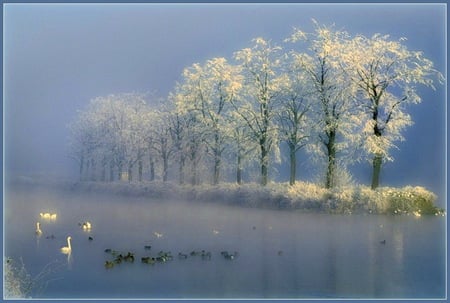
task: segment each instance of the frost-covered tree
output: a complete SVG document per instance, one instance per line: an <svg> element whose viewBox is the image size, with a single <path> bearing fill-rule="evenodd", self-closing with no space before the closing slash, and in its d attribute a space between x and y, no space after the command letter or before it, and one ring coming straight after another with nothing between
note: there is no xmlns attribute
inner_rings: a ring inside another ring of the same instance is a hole
<svg viewBox="0 0 450 303"><path fill-rule="evenodd" d="M177 85L175 98L177 110L181 113L189 113L198 123L196 127L198 131L202 132L202 136L204 141L207 146L207 150L213 159L214 166L213 171L213 184L218 184L220 176L220 170L222 162L222 155L226 146L227 133L229 132L226 118L230 110L230 102L235 96L241 85L238 73L236 67L229 65L225 58L214 58L201 65L197 63L183 70L183 81Z"/></svg>
<svg viewBox="0 0 450 303"><path fill-rule="evenodd" d="M174 151L174 147L172 139L171 130L171 126L169 122L170 112L163 110L156 111L155 120L153 120L153 124L152 141L151 150L155 151L160 158L162 162L162 178L164 182L168 181L169 162L173 155Z"/></svg>
<svg viewBox="0 0 450 303"><path fill-rule="evenodd" d="M277 131L274 121L276 106L276 101L281 92L282 85L284 78L280 76L281 54L282 47L277 46L273 46L270 41L260 38L252 39L254 45L250 48L245 48L234 53L234 57L240 63L243 76L243 91L238 99L232 102L237 112L246 123L253 139L259 145L259 159L261 171L261 184L266 185L268 181L269 161L271 154L277 146Z"/></svg>
<svg viewBox="0 0 450 303"><path fill-rule="evenodd" d="M114 180L113 173L114 167L117 167L117 171L119 179L122 177L122 173L127 172L128 178L131 182L132 178L133 167L136 163L140 163L145 153L147 146L145 142L145 116L147 109L144 96L136 93L112 95L104 97L98 97L92 100L86 109L80 113L72 125L72 135L71 140L79 143L77 149L80 160L80 171L85 170L85 179L95 180L98 168L97 164L101 163L101 180L106 180L106 168L110 163L110 180Z"/></svg>
<svg viewBox="0 0 450 303"><path fill-rule="evenodd" d="M277 120L280 139L286 143L288 147L290 171L290 185L295 184L296 178L297 153L301 148L305 146L309 137L311 125L314 121L310 121L307 115L311 105L310 99L311 91L310 83L308 75L301 64L296 60L292 60L292 57L286 57L285 68L286 75L284 83L283 93L280 97L280 107L277 116Z"/></svg>
<svg viewBox="0 0 450 303"><path fill-rule="evenodd" d="M406 111L407 105L421 103L421 98L417 92L417 85L422 85L433 88L433 79L442 80L442 75L434 69L433 64L429 59L425 58L422 52L409 50L404 43L405 39L393 40L387 35L376 34L369 38L359 35L344 44L345 48L341 53L342 57L342 67L358 87L358 98L363 110L359 117L362 128L364 150L367 156L371 158L373 167L372 178L372 190L378 187L381 168L383 162L393 160L390 151L395 145L395 141L403 141L402 131L413 123L411 117Z"/></svg>
<svg viewBox="0 0 450 303"><path fill-rule="evenodd" d="M128 181L132 181L133 171L134 166L144 155L144 151L147 147L145 140L145 127L144 122L145 114L147 109L145 99L143 95L135 93L126 93L97 98L97 102L103 102L107 112L103 113L108 117L110 133L112 135L107 139L111 141L112 149L111 149L115 165L116 165L119 179L126 174Z"/></svg>
<svg viewBox="0 0 450 303"><path fill-rule="evenodd" d="M191 185L200 185L200 165L204 155L205 151L205 144L203 128L201 123L197 120L196 116L189 112L185 114L186 130L184 138L185 146L186 158L190 167L189 171L190 175Z"/></svg>
<svg viewBox="0 0 450 303"><path fill-rule="evenodd" d="M242 184L243 180L243 172L246 167L252 162L252 160L258 157L258 144L252 138L252 133L249 128L246 122L242 119L241 115L236 112L232 112L230 116L229 124L228 124L230 128L228 146L229 144L229 152L232 159L234 159L230 161L235 164L236 176L236 184Z"/></svg>
<svg viewBox="0 0 450 303"><path fill-rule="evenodd" d="M96 149L100 146L101 142L99 139L99 128L92 115L88 112L80 111L76 120L73 121L69 126L70 135L69 150L70 156L78 162L79 168L79 175L80 181L86 179L86 171L87 163L90 163L90 159L94 154Z"/></svg>
<svg viewBox="0 0 450 303"><path fill-rule="evenodd" d="M174 151L174 157L178 164L178 172L179 184L182 185L185 183L185 176L186 154L186 136L188 123L187 121L187 117L174 110L168 118L169 119L171 139L172 139ZM170 96L171 101L173 96Z"/></svg>
<svg viewBox="0 0 450 303"><path fill-rule="evenodd" d="M342 157L348 147L353 144L354 120L352 114L355 110L353 100L354 90L340 63L341 59L341 44L348 39L347 33L330 29L315 22L315 33L305 33L297 28L287 41L294 42L306 42L306 52L293 53L294 60L306 72L311 90L311 97L314 105L311 109L312 118L315 126L311 129L311 136L315 138L309 146L311 152L325 160L326 164L325 183L326 188L331 188L337 185L336 174L339 162L343 160L338 158L338 154Z"/></svg>

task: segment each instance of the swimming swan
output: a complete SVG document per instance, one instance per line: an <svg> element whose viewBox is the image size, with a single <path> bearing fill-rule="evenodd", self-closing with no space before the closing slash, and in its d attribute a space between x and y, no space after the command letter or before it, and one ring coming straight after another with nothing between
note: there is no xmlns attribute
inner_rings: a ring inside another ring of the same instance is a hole
<svg viewBox="0 0 450 303"><path fill-rule="evenodd" d="M52 213L40 213L40 217L44 219L51 220L56 220L57 216L57 214L56 213L50 214Z"/></svg>
<svg viewBox="0 0 450 303"><path fill-rule="evenodd" d="M71 252L71 236L68 236L67 239L67 245L69 246L63 247L60 249L63 254L70 254Z"/></svg>
<svg viewBox="0 0 450 303"><path fill-rule="evenodd" d="M158 238L162 238L163 236L163 234L158 232L155 232L153 233L155 237L156 236Z"/></svg>
<svg viewBox="0 0 450 303"><path fill-rule="evenodd" d="M42 234L42 230L40 228L40 224L38 221L36 224L36 235L41 235Z"/></svg>

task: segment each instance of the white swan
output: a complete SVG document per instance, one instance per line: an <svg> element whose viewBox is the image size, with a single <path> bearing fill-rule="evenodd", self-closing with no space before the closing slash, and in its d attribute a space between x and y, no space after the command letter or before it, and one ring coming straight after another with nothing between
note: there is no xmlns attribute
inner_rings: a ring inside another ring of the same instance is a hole
<svg viewBox="0 0 450 303"><path fill-rule="evenodd" d="M63 254L70 254L71 252L71 236L68 236L67 239L67 245L69 246L63 247L60 249Z"/></svg>
<svg viewBox="0 0 450 303"><path fill-rule="evenodd" d="M40 224L38 221L36 224L36 235L41 235L42 234L42 230L40 228Z"/></svg>
<svg viewBox="0 0 450 303"><path fill-rule="evenodd" d="M163 234L161 233L159 233L155 231L153 234L158 238L164 237L163 236Z"/></svg>
<svg viewBox="0 0 450 303"><path fill-rule="evenodd" d="M51 214L53 213L40 213L40 217L47 220L56 220L57 216L57 214L55 213Z"/></svg>
<svg viewBox="0 0 450 303"><path fill-rule="evenodd" d="M46 219L50 219L51 215L50 213L40 213L40 217Z"/></svg>

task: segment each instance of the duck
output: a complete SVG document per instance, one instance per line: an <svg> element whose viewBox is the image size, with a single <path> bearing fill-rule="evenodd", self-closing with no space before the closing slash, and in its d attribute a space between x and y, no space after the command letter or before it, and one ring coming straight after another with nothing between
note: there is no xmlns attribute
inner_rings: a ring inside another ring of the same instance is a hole
<svg viewBox="0 0 450 303"><path fill-rule="evenodd" d="M282 256L283 255L283 251L281 250L279 250L277 254L279 255L277 256Z"/></svg>
<svg viewBox="0 0 450 303"><path fill-rule="evenodd" d="M130 252L128 252L126 256L123 257L124 261L130 262L134 262L134 254Z"/></svg>
<svg viewBox="0 0 450 303"><path fill-rule="evenodd" d="M71 238L72 240L71 236L68 236L67 239L67 246L61 248L60 251L64 254L70 254L71 252Z"/></svg>
<svg viewBox="0 0 450 303"><path fill-rule="evenodd" d="M93 237L89 236L88 239L90 241L94 240L93 239Z"/></svg>
<svg viewBox="0 0 450 303"><path fill-rule="evenodd" d="M103 251L106 253L112 253L112 249L108 248L107 248Z"/></svg>
<svg viewBox="0 0 450 303"><path fill-rule="evenodd" d="M42 234L42 230L40 228L40 222L37 222L36 225L36 232L35 230L36 235L40 236Z"/></svg>
<svg viewBox="0 0 450 303"><path fill-rule="evenodd" d="M156 260L154 257L142 257L141 260L142 263L148 264L152 265L155 264Z"/></svg>
<svg viewBox="0 0 450 303"><path fill-rule="evenodd" d="M178 258L181 259L187 259L188 257L188 255L180 252L178 254Z"/></svg>
<svg viewBox="0 0 450 303"><path fill-rule="evenodd" d="M224 251L220 253L222 254L222 255L225 259L232 260L238 257L238 252L234 251L236 252L230 253L226 251Z"/></svg>
<svg viewBox="0 0 450 303"><path fill-rule="evenodd" d="M120 264L122 262L123 258L122 254L119 254L114 260L114 261L116 264Z"/></svg>
<svg viewBox="0 0 450 303"><path fill-rule="evenodd" d="M104 268L110 269L108 268L113 268L115 264L113 261L106 261L104 265L106 267Z"/></svg>
<svg viewBox="0 0 450 303"><path fill-rule="evenodd" d="M158 254L158 256L164 258L166 262L167 261L173 260L173 258L170 251L167 252L161 251Z"/></svg>
<svg viewBox="0 0 450 303"><path fill-rule="evenodd" d="M203 260L211 260L211 252L207 251L209 252L205 252L203 249L201 255L201 256Z"/></svg>
<svg viewBox="0 0 450 303"><path fill-rule="evenodd" d="M144 248L146 250L151 250L151 245L145 245Z"/></svg>
<svg viewBox="0 0 450 303"><path fill-rule="evenodd" d="M380 244L386 244L386 240L385 239L381 241L380 240Z"/></svg>
<svg viewBox="0 0 450 303"><path fill-rule="evenodd" d="M197 256L201 255L201 252L199 251L194 251L196 250L190 252L191 257L192 256Z"/></svg>
<svg viewBox="0 0 450 303"><path fill-rule="evenodd" d="M159 262L163 263L167 261L167 259L163 256L159 256L154 259L158 262Z"/></svg>

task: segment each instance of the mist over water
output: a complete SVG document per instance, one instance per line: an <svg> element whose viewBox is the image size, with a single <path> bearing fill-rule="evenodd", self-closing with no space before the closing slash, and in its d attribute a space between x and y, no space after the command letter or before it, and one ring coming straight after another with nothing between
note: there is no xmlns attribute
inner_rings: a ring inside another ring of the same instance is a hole
<svg viewBox="0 0 450 303"><path fill-rule="evenodd" d="M346 216L254 209L191 201L165 201L151 198L115 197L111 195L49 190L43 187L25 188L12 187L6 192L5 209L5 256L22 260L30 275L36 275L49 263L52 270L46 278L48 283L42 291L32 295L45 298L310 298L441 298L445 295L445 218L440 217L380 216L358 215ZM123 262L110 269L104 267L105 262L113 257L104 251L107 247L124 253L133 252L136 258L135 263ZM175 258L171 261L150 265L141 263L140 257L158 254L159 250L170 251ZM72 253L69 259L59 251L70 234L72 238ZM211 251L211 261L188 254L195 250ZM39 212L53 212L58 214L56 221L44 221L39 216ZM225 260L220 251L238 252L238 257L232 260ZM83 231L78 223L86 221L92 222L91 232ZM39 238L34 234L37 220L41 222L42 234ZM177 258L179 252L190 255L184 261ZM151 250L145 250L145 245L152 245ZM160 238L155 237L154 232L162 234ZM55 239L46 239L53 234Z"/></svg>

